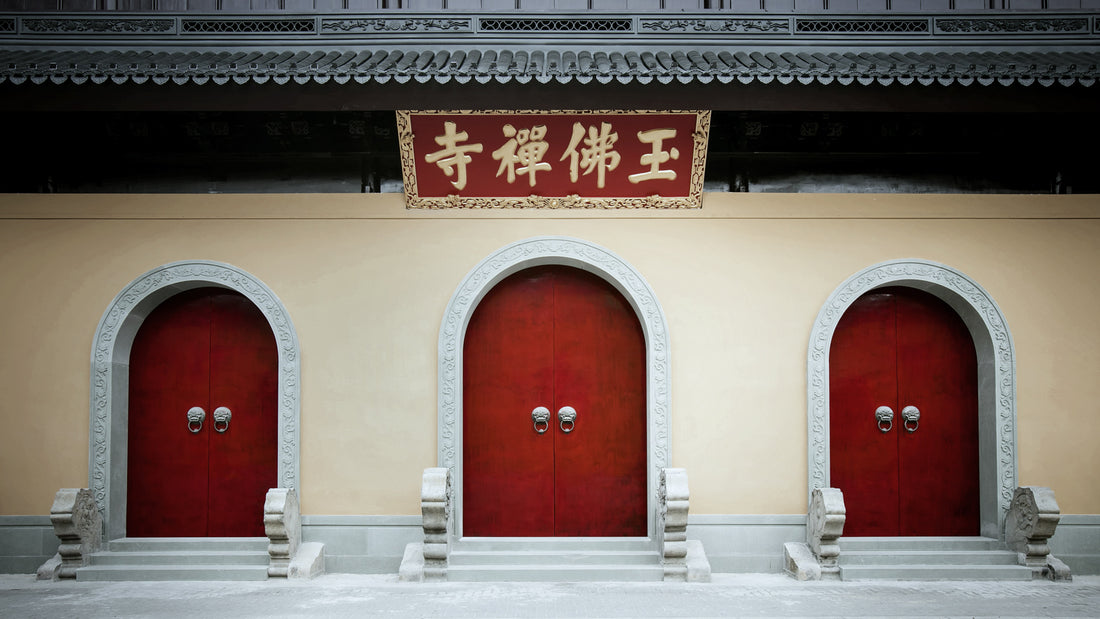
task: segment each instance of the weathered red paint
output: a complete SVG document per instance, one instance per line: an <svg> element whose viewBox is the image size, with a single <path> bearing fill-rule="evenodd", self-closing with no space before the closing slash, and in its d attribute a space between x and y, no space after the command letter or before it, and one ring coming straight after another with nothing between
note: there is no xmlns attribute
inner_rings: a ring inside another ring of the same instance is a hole
<svg viewBox="0 0 1100 619"><path fill-rule="evenodd" d="M163 302L146 319L134 340L130 358L127 519L127 536L135 537L263 536L262 507L267 489L276 485L277 403L277 352L272 332L261 312L243 296L223 289L207 288L183 292ZM208 413L200 432L187 431L186 411L196 405ZM223 405L233 413L227 431L215 432L213 411Z"/></svg>
<svg viewBox="0 0 1100 619"><path fill-rule="evenodd" d="M933 295L904 286L873 290L854 302L838 323L832 342L830 356L830 435L831 485L843 490L846 507L845 536L954 536L979 534L977 447L977 374L974 344L964 323L950 307ZM890 432L880 432L873 415L878 406L890 406L896 415ZM901 411L910 404L920 409L921 417L916 432L905 430Z"/></svg>
<svg viewBox="0 0 1100 619"><path fill-rule="evenodd" d="M470 536L642 536L646 534L646 438L645 347L640 325L627 301L605 281L594 275L569 267L539 267L520 272L502 281L481 301L467 329L464 349L463 474L463 534ZM540 405L552 410L550 428L542 435L534 431L530 412ZM558 421L557 410L570 405L578 411L574 432L564 433Z"/></svg>

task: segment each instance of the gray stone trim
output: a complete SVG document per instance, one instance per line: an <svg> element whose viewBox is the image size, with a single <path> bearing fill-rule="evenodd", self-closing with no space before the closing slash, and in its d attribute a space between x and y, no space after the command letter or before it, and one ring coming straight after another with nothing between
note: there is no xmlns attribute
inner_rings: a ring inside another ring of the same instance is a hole
<svg viewBox="0 0 1100 619"><path fill-rule="evenodd" d="M61 540L55 535L50 515L12 515L0 517L0 574L32 574L45 562L56 554Z"/></svg>
<svg viewBox="0 0 1100 619"><path fill-rule="evenodd" d="M299 442L300 376L298 339L288 312L276 295L261 281L242 270L228 264L202 260L190 260L170 263L149 271L135 279L116 296L104 313L95 332L91 356L89 485L106 524L108 540L125 536L127 460L126 454L129 354L134 337L146 316L160 303L176 293L201 286L217 286L237 291L253 302L266 318L273 332L279 350L278 373L278 465L277 480L279 487L299 488Z"/></svg>
<svg viewBox="0 0 1100 619"><path fill-rule="evenodd" d="M669 422L670 402L669 357L670 351L668 329L663 311L653 290L638 271L612 252L587 241L559 236L541 236L518 241L497 250L472 269L461 282L447 305L440 329L438 352L438 465L454 471L455 533L461 537L462 493L462 354L465 331L474 309L491 288L511 274L526 268L548 264L559 264L583 269L604 278L624 296L636 312L645 338L647 359L648 529L650 538L654 536L654 514L656 509L659 472L669 464Z"/></svg>
<svg viewBox="0 0 1100 619"><path fill-rule="evenodd" d="M978 361L979 419L979 461L981 524L981 536L1003 539L1003 522L1017 484L1016 427L1016 365L1014 348L1005 317L991 296L978 284L960 272L944 265L919 259L886 261L856 273L834 290L818 314L811 331L807 361L808 449L808 496L814 489L829 487L829 350L836 325L847 308L861 295L875 288L891 285L909 286L924 290L942 299L958 313L969 329L975 345Z"/></svg>

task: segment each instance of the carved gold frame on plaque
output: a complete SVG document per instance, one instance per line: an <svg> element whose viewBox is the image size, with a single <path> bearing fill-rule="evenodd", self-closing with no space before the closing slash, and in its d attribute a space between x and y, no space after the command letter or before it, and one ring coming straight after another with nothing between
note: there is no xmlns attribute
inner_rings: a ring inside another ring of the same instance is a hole
<svg viewBox="0 0 1100 619"><path fill-rule="evenodd" d="M549 209L677 209L701 208L701 204L711 116L710 110L413 110L398 110L396 113L406 205L410 209L443 209L456 208L479 209L501 209L524 208ZM625 115L652 114L695 114L696 122L693 137L693 157L689 193L681 197L664 197L657 195L638 197L586 197L573 194L562 196L549 196L531 195L523 197L465 197L454 194L443 197L419 197L417 188L410 113L423 114L477 114L542 115L548 114Z"/></svg>

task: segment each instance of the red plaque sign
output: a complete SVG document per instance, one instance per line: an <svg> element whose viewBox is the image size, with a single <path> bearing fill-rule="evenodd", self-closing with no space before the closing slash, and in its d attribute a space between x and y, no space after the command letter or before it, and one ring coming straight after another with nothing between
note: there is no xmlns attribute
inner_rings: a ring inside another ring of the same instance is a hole
<svg viewBox="0 0 1100 619"><path fill-rule="evenodd" d="M701 199L710 116L710 111L397 111L406 199L408 208L699 208Z"/></svg>

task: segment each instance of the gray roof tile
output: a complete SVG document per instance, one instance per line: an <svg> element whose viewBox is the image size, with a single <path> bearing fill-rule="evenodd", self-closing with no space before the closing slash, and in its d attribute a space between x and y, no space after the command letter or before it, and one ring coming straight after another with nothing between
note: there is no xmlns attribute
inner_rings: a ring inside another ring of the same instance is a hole
<svg viewBox="0 0 1100 619"><path fill-rule="evenodd" d="M398 48L355 50L275 50L254 51L197 49L188 51L32 49L0 49L0 83L146 83L261 83L358 82L476 82L481 84L536 81L540 83L662 83L750 82L871 84L1030 85L1092 86L1100 76L1100 51L985 51L981 50L943 51L891 50L887 51L683 49L606 50L481 48L448 50Z"/></svg>

